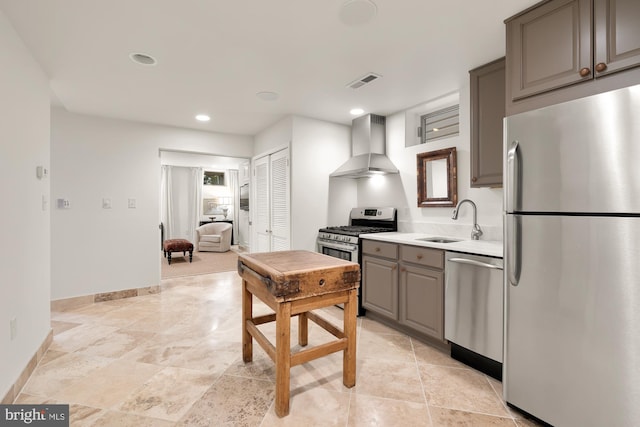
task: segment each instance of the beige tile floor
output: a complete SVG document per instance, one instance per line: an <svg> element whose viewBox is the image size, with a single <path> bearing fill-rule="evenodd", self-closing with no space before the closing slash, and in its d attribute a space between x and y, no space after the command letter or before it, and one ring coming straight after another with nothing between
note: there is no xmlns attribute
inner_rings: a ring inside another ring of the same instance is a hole
<svg viewBox="0 0 640 427"><path fill-rule="evenodd" d="M165 280L162 293L99 303L71 310L52 313L53 343L15 403L70 403L71 426L421 426L535 426L504 405L501 399L501 383L452 359L440 351L364 317L358 319L357 370L356 386L350 390L342 385L342 355L338 353L292 368L290 415L279 419L274 412L275 372L273 364L258 345L254 345L254 362L245 365L241 358L241 336L240 279L235 271ZM309 322L309 344L313 345L332 339L323 329ZM340 326L342 312L333 306L322 310L322 315ZM274 332L274 324L260 326L268 337ZM269 312L265 306L255 302L256 312ZM292 334L296 333L296 321L292 325Z"/></svg>

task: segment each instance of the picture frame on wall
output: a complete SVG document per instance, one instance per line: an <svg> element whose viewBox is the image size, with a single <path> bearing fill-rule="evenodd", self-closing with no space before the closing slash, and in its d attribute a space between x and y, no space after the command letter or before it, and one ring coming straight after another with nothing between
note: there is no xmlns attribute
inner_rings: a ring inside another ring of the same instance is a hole
<svg viewBox="0 0 640 427"><path fill-rule="evenodd" d="M203 185L216 185L225 186L225 173L218 171L204 171Z"/></svg>

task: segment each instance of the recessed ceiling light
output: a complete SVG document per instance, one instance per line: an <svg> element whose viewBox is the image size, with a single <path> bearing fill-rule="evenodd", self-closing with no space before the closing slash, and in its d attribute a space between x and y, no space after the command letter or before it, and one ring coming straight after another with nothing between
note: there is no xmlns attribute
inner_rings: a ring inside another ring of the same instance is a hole
<svg viewBox="0 0 640 427"><path fill-rule="evenodd" d="M210 116L209 116L205 114L199 114L195 116L196 120L203 122L207 122L210 121Z"/></svg>
<svg viewBox="0 0 640 427"><path fill-rule="evenodd" d="M377 13L377 6L370 0L347 0L342 6L339 15L341 22L349 26L359 26L370 22Z"/></svg>
<svg viewBox="0 0 640 427"><path fill-rule="evenodd" d="M274 92L266 91L262 91L264 92L260 92L256 93L256 96L260 99L264 101L274 101L278 99L279 98L279 94Z"/></svg>
<svg viewBox="0 0 640 427"><path fill-rule="evenodd" d="M157 64L157 60L153 57L147 54L141 53L131 53L129 56L132 61L141 65L152 66Z"/></svg>
<svg viewBox="0 0 640 427"><path fill-rule="evenodd" d="M365 112L364 111L364 110L360 108L354 108L350 110L350 114L353 115L359 115Z"/></svg>

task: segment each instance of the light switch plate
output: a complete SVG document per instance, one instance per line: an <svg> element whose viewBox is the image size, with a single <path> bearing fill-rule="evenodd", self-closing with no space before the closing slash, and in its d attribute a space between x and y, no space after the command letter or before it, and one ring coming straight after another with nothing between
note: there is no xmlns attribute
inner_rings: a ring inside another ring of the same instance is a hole
<svg viewBox="0 0 640 427"><path fill-rule="evenodd" d="M48 170L46 167L42 166L37 166L36 170L36 174L38 179L46 179L48 176Z"/></svg>
<svg viewBox="0 0 640 427"><path fill-rule="evenodd" d="M103 198L102 203L103 210L104 209L110 209L112 208L111 199L109 198Z"/></svg>
<svg viewBox="0 0 640 427"><path fill-rule="evenodd" d="M136 207L136 199L134 198L129 198L128 201L128 208L133 209L137 208Z"/></svg>

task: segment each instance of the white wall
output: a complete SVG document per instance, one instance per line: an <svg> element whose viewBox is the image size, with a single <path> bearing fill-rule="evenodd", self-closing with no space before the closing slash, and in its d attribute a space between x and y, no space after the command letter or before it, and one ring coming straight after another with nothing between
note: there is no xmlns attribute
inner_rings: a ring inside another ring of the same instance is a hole
<svg viewBox="0 0 640 427"><path fill-rule="evenodd" d="M351 181L330 179L329 175L351 157L351 127L303 117L295 116L293 122L292 165L292 248L315 251L316 240L319 228L331 225L344 225L348 223L349 209L355 205L357 186Z"/></svg>
<svg viewBox="0 0 640 427"><path fill-rule="evenodd" d="M254 155L259 156L263 155L285 146L289 146L293 136L293 116L288 116L255 135L254 140Z"/></svg>
<svg viewBox="0 0 640 427"><path fill-rule="evenodd" d="M251 157L253 150L252 137L212 133L74 114L55 107L52 111L52 180L52 199L67 198L71 203L71 209L52 209L52 258L51 297L56 299L156 285L160 283L160 234L158 226L160 221L160 150L177 150L235 157ZM111 198L113 209L102 209L102 198ZM127 209L127 198L136 198L137 209Z"/></svg>
<svg viewBox="0 0 640 427"><path fill-rule="evenodd" d="M470 188L470 89L468 83L458 93L419 107L432 111L443 107L443 103L454 101L459 97L460 109L460 132L457 136L405 148L405 112L400 112L387 117L386 127L387 147L387 155L400 171L400 175L390 175L373 179L358 179L358 202L360 206L381 206L386 205L398 207L399 231L434 233L463 237L470 237L472 221L472 211L469 205L462 206L457 222L451 219L453 208L417 208L417 177L416 154L456 146L457 162L458 201L470 197L478 206L478 222L486 234L481 239L498 240L502 238L502 189Z"/></svg>
<svg viewBox="0 0 640 427"><path fill-rule="evenodd" d="M35 168L39 165L50 168L49 127L50 123L49 90L46 76L34 60L5 17L4 13L0 11L0 95L0 180L2 203L1 215L3 227L2 242L0 246L0 274L2 282L0 286L0 398L1 400L43 342L50 330L50 204L43 209L42 200L50 200L50 179L37 180ZM10 320L16 318L17 334L12 341L10 334Z"/></svg>
<svg viewBox="0 0 640 427"><path fill-rule="evenodd" d="M289 144L291 151L291 248L315 251L315 242L319 228L329 225L344 225L348 223L349 209L355 206L357 197L356 183L352 180L330 179L329 175L351 156L350 127L343 125L297 116L289 116L255 136L255 154L260 155Z"/></svg>

